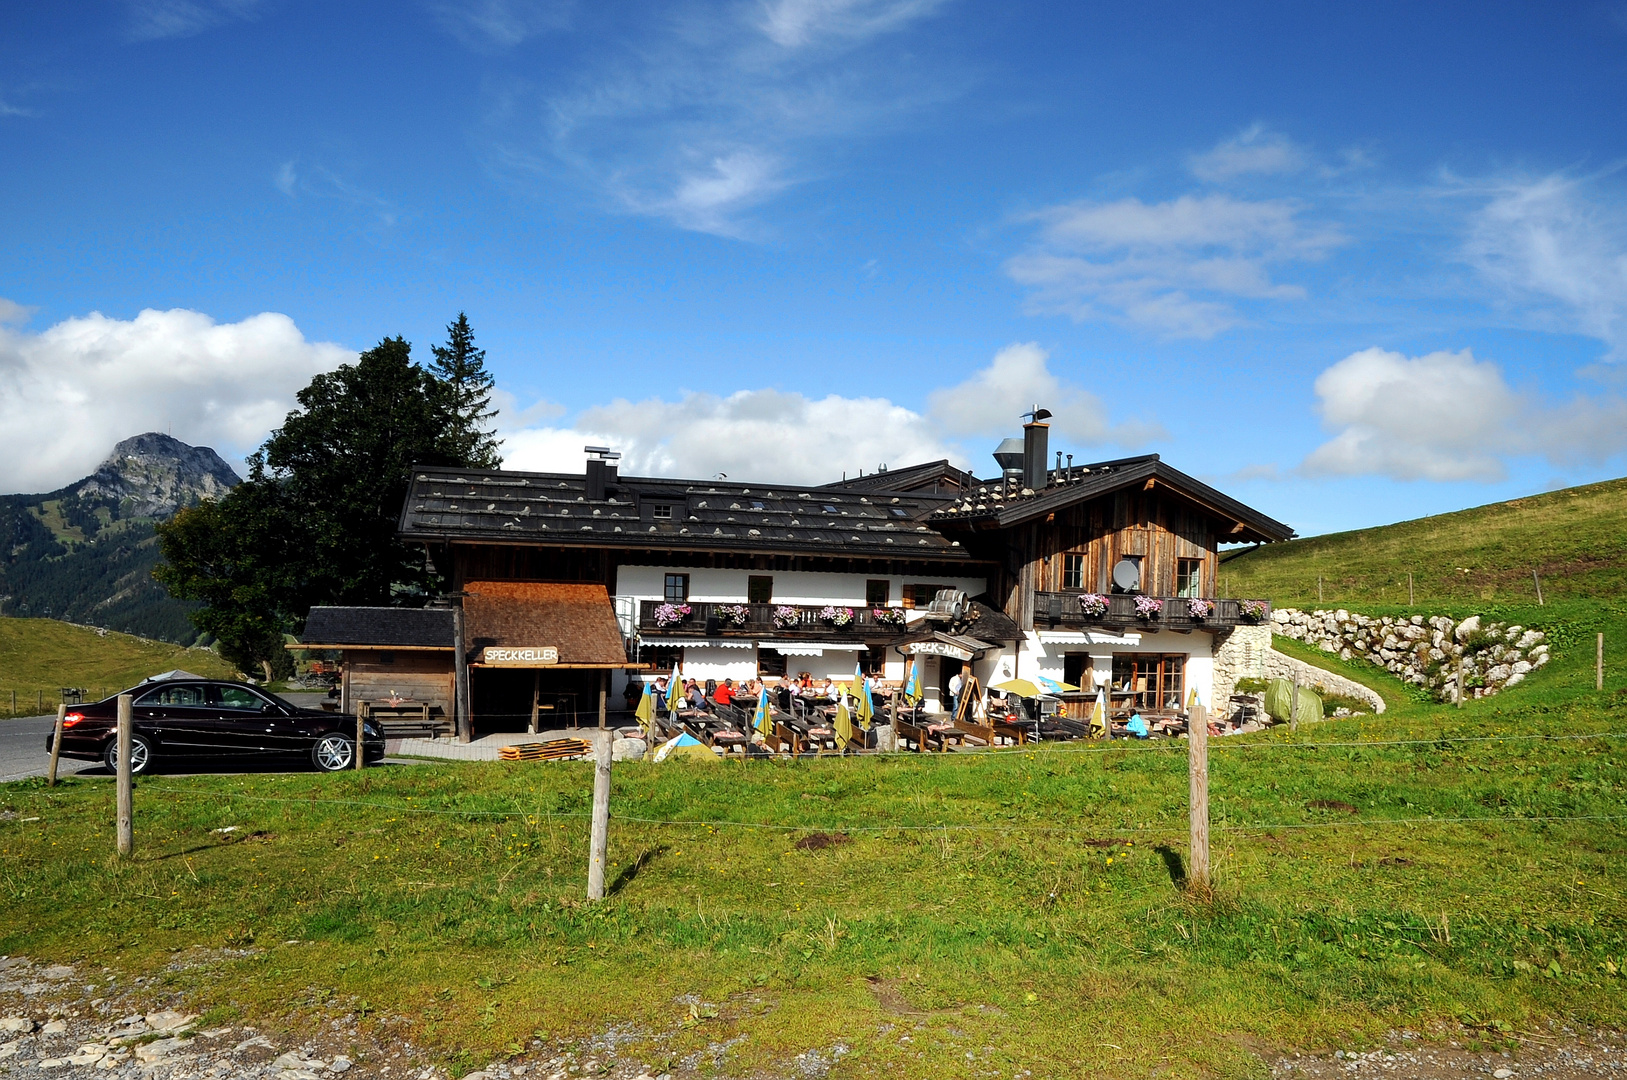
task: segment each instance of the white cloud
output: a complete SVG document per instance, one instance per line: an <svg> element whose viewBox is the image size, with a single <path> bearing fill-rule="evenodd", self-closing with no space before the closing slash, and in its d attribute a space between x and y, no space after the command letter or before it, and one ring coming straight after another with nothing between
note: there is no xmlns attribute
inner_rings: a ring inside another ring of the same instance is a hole
<svg viewBox="0 0 1627 1080"><path fill-rule="evenodd" d="M354 359L355 354L334 344L308 342L288 316L267 312L231 324L217 324L204 314L178 310L144 310L133 320L112 319L98 313L67 319L38 333L0 326L0 491L49 491L89 473L119 439L146 431L167 431L193 445L211 445L229 459L254 448L294 405L293 395L316 374Z"/></svg>
<svg viewBox="0 0 1627 1080"><path fill-rule="evenodd" d="M662 218L681 228L737 238L765 236L752 211L792 188L831 170L844 140L870 136L944 97L918 56L904 63L889 45L900 33L942 7L940 0L773 0L769 3L672 5L659 19L621 21L582 62L565 70L541 93L514 79L501 85L492 124L509 132L493 155L494 164L527 183L532 176L565 173L617 211ZM540 155L528 147L537 136L526 101L534 95L539 101L546 150Z"/></svg>
<svg viewBox="0 0 1627 1080"><path fill-rule="evenodd" d="M940 7L944 0L774 0L762 4L762 18L759 24L766 35L777 44L787 48L802 47L823 36L866 37L895 29Z"/></svg>
<svg viewBox="0 0 1627 1080"><path fill-rule="evenodd" d="M262 5L262 0L127 0L130 17L129 34L132 39L140 41L192 36L227 22L254 18Z"/></svg>
<svg viewBox="0 0 1627 1080"><path fill-rule="evenodd" d="M1509 387L1496 363L1475 360L1470 350L1434 352L1414 359L1376 347L1349 355L1323 372L1314 383L1322 417L1336 435L1306 457L1300 471L1312 475L1382 475L1405 480L1497 480L1506 475L1506 459L1537 454L1556 464L1604 460L1627 449L1627 402L1619 397L1578 398L1556 405Z"/></svg>
<svg viewBox="0 0 1627 1080"><path fill-rule="evenodd" d="M1555 175L1534 181L1505 184L1492 189L1488 202L1474 217L1465 251L1471 264L1514 299L1548 306L1547 322L1603 340L1617 359L1627 350L1627 211L1623 211L1620 193L1600 191L1600 181Z"/></svg>
<svg viewBox="0 0 1627 1080"><path fill-rule="evenodd" d="M1037 404L1053 411L1052 428L1057 434L1077 445L1097 445L1107 442L1136 445L1164 433L1156 424L1134 423L1111 425L1105 405L1094 395L1055 376L1048 367L1049 353L1034 342L1009 345L996 354L990 365L956 386L935 391L929 395L928 414L933 421L951 436L1012 435L1022 416Z"/></svg>
<svg viewBox="0 0 1627 1080"><path fill-rule="evenodd" d="M623 469L632 474L706 478L723 471L732 479L818 484L886 464L894 468L947 457L960 466L992 473L993 437L1017 433L1021 414L1036 402L1054 411L1053 430L1074 445L1138 443L1160 432L1156 425L1112 424L1100 400L1049 372L1047 352L1030 343L1003 348L988 365L960 384L931 394L925 413L880 398L817 397L779 390L742 390L726 396L690 392L677 401L622 399L581 412L570 425L504 429L506 467L568 472L582 469L583 445L604 444L623 451Z"/></svg>
<svg viewBox="0 0 1627 1080"><path fill-rule="evenodd" d="M1029 311L1066 314L1076 320L1111 319L1169 335L1208 338L1243 321L1230 299L1294 299L1305 295L1301 286L1274 282L1270 273L1275 266L1318 260L1344 240L1336 229L1302 223L1297 205L1283 200L1245 200L1218 193L1149 204L1133 197L1107 203L1079 202L1048 208L1031 216L1042 225L1034 248L1007 261L1006 270L1013 279L1034 289L1027 304Z"/></svg>
<svg viewBox="0 0 1627 1080"><path fill-rule="evenodd" d="M1221 181L1248 174L1266 175L1295 173L1307 167L1309 157L1305 150L1280 133L1272 132L1257 122L1234 137L1222 141L1209 151L1192 156L1188 161L1189 172L1200 179L1208 181Z"/></svg>
<svg viewBox="0 0 1627 1080"><path fill-rule="evenodd" d="M295 162L291 160L283 163L275 174L273 182L280 192L291 198L296 196L299 178L295 168Z"/></svg>
<svg viewBox="0 0 1627 1080"><path fill-rule="evenodd" d="M568 28L575 5L571 0L447 0L428 4L429 9L444 27L466 45L473 48L497 47L502 48L515 46L534 36Z"/></svg>

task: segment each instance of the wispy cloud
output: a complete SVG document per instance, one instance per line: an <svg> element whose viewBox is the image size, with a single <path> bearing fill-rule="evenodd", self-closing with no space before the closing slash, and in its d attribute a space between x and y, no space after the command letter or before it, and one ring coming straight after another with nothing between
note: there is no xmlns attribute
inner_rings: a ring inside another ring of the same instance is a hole
<svg viewBox="0 0 1627 1080"><path fill-rule="evenodd" d="M1175 337L1211 337L1245 320L1231 302L1239 298L1287 300L1304 296L1303 287L1273 280L1274 267L1317 260L1345 241L1333 226L1304 223L1298 204L1283 200L1244 200L1220 193L1149 204L1133 197L1110 202L1079 202L1048 208L1030 216L1041 228L1031 249L1008 260L1006 270L1013 279L1033 289L1027 305L1031 312L1064 314L1078 321L1109 318Z"/></svg>
<svg viewBox="0 0 1627 1080"><path fill-rule="evenodd" d="M272 177L272 183L282 194L292 200L308 199L337 201L361 210L379 226L390 228L397 224L398 212L394 202L360 187L320 164L302 166L297 160L291 159L281 164Z"/></svg>
<svg viewBox="0 0 1627 1080"><path fill-rule="evenodd" d="M513 47L537 35L563 30L569 26L576 5L574 0L437 0L426 5L440 24L467 46L479 49Z"/></svg>
<svg viewBox="0 0 1627 1080"><path fill-rule="evenodd" d="M128 34L134 40L143 41L192 36L228 22L255 18L264 7L264 0L125 0L130 16Z"/></svg>
<svg viewBox="0 0 1627 1080"><path fill-rule="evenodd" d="M751 5L679 5L644 23L616 26L581 63L545 90L507 83L495 122L502 132L493 161L524 172L564 173L616 210L666 219L681 228L739 238L761 237L768 232L752 212L792 188L838 169L843 143L878 133L950 93L914 59L893 48L905 30L942 8L944 0L775 0ZM540 103L540 126L526 127L527 100Z"/></svg>
<svg viewBox="0 0 1627 1080"><path fill-rule="evenodd" d="M1617 168L1590 176L1551 175L1539 178L1486 185L1461 185L1462 192L1485 202L1471 219L1464 257L1511 302L1526 307L1551 327L1582 333L1607 343L1612 360L1627 354L1627 220Z"/></svg>
<svg viewBox="0 0 1627 1080"><path fill-rule="evenodd" d="M1188 169L1194 176L1207 181L1221 181L1248 174L1289 174L1299 172L1307 166L1309 159L1307 151L1282 134L1268 130L1262 123L1255 123L1235 136L1224 140L1208 151L1193 155L1188 160Z"/></svg>

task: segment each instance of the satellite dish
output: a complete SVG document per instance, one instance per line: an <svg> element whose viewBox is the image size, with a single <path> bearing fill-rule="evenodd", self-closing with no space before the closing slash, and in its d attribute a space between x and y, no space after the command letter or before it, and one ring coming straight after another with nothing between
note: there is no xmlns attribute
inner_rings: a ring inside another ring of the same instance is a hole
<svg viewBox="0 0 1627 1080"><path fill-rule="evenodd" d="M1121 559L1114 567L1112 573L1112 579L1115 586L1125 592L1132 592L1140 589L1140 566L1137 561L1130 559Z"/></svg>

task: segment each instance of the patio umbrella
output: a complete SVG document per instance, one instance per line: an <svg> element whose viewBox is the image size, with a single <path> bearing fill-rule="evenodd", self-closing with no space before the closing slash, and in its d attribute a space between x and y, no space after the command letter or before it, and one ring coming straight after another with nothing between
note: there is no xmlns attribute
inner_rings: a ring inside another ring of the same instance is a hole
<svg viewBox="0 0 1627 1080"><path fill-rule="evenodd" d="M654 746L655 729L654 722L655 712L653 684L645 684L639 703L635 713L642 726L646 731L649 744Z"/></svg>
<svg viewBox="0 0 1627 1080"><path fill-rule="evenodd" d="M913 702L918 702L922 698L921 675L921 664L918 658L911 668L910 679L904 690L904 695Z"/></svg>
<svg viewBox="0 0 1627 1080"><path fill-rule="evenodd" d="M766 684L760 687L755 718L756 729L763 734L765 738L771 736L773 732L773 727Z"/></svg>
<svg viewBox="0 0 1627 1080"><path fill-rule="evenodd" d="M1099 732L1103 737L1110 733L1107 714L1107 706L1105 690L1100 688L1092 711L1089 728L1093 736Z"/></svg>
<svg viewBox="0 0 1627 1080"><path fill-rule="evenodd" d="M1033 680L1025 679L1013 679L992 685L989 689L1026 698L1032 698L1044 695L1077 690L1076 686L1042 677Z"/></svg>
<svg viewBox="0 0 1627 1080"><path fill-rule="evenodd" d="M675 719L684 701L684 696L681 677L678 665L675 663L668 687L667 700L669 711Z"/></svg>
<svg viewBox="0 0 1627 1080"><path fill-rule="evenodd" d="M868 730L873 714L873 708L869 690L868 680L864 677L862 670L856 662L853 692L857 699L857 715L861 726Z"/></svg>
<svg viewBox="0 0 1627 1080"><path fill-rule="evenodd" d="M840 746L844 751L853 740L853 729L851 716L846 705L846 694L839 694L837 700L834 730Z"/></svg>

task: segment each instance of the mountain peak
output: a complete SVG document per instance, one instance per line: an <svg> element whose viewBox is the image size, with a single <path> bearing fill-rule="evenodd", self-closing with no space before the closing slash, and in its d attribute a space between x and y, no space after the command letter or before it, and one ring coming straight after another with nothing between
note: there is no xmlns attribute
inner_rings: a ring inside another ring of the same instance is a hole
<svg viewBox="0 0 1627 1080"><path fill-rule="evenodd" d="M220 498L242 480L212 448L192 446L163 433L149 432L121 440L93 474L76 486L75 492L81 499L98 498L114 500L120 507L119 517L169 517L181 508L207 498Z"/></svg>

